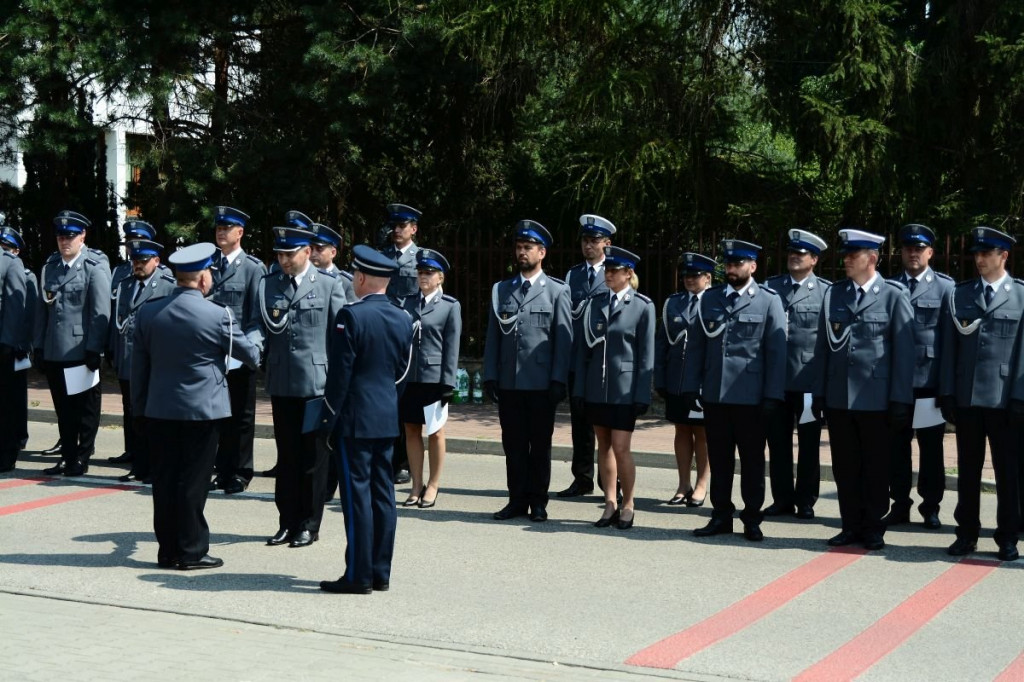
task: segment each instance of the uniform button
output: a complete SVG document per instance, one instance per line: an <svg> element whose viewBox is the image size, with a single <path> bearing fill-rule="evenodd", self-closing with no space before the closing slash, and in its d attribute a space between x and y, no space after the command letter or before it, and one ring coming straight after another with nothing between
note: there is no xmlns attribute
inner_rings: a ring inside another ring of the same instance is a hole
<svg viewBox="0 0 1024 682"><path fill-rule="evenodd" d="M855 346L851 346L850 350L855 352L856 348Z"/></svg>

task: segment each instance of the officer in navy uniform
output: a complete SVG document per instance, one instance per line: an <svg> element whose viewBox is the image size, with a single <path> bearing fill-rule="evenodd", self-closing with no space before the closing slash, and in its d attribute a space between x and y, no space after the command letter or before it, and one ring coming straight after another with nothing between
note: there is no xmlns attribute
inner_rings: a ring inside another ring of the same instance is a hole
<svg viewBox="0 0 1024 682"><path fill-rule="evenodd" d="M83 215L64 210L54 220L58 249L43 265L40 277L41 295L34 324L34 360L40 364L47 378L58 419L62 461L43 472L50 475L80 476L88 470L89 459L94 451L100 416L101 388L99 384L80 393L68 396L64 369L83 365L90 371L99 371L102 353L105 349L110 317L110 272L106 262L94 257L84 243L90 223Z"/></svg>
<svg viewBox="0 0 1024 682"><path fill-rule="evenodd" d="M1016 240L1009 235L989 227L976 227L971 232L974 260L979 276L956 285L948 307L940 319L944 351L941 359L939 401L945 420L956 424L958 501L954 514L957 523L956 540L948 549L949 555L962 556L975 551L980 531L980 487L987 438L995 473L997 502L995 539L1000 560L1010 561L1018 559L1017 541L1021 518L1018 473L1020 465L1019 444L1024 426L1024 363L1021 358L1024 350L1024 281L1010 277L1006 270L1006 262Z"/></svg>
<svg viewBox="0 0 1024 682"><path fill-rule="evenodd" d="M572 347L572 327L569 291L565 283L544 273L542 263L553 240L546 227L532 220L520 220L515 227L515 250L519 274L493 285L484 354L484 389L490 399L498 404L509 495L509 502L492 516L497 520L506 520L529 514L532 522L546 521L551 462L551 445L556 405L565 398Z"/></svg>
<svg viewBox="0 0 1024 682"><path fill-rule="evenodd" d="M908 288L914 314L913 331L915 343L914 395L915 405L911 412L911 422L899 435L893 447L890 465L890 487L891 509L882 521L888 526L910 522L912 472L912 441L915 431L920 453L917 489L922 501L918 509L924 519L923 526L934 531L940 528L939 510L945 487L944 441L945 423L940 414L931 424L914 429L912 425L916 409L927 408L935 414L939 383L939 371L944 351L939 326L940 318L948 309L954 286L953 278L930 269L929 262L934 253L935 233L925 225L909 224L901 228L899 234L904 271L894 279Z"/></svg>
<svg viewBox="0 0 1024 682"><path fill-rule="evenodd" d="M885 526L882 519L887 509L890 451L899 433L910 423L913 395L914 351L913 314L907 289L899 283L882 278L876 269L882 236L855 229L840 229L847 279L838 281L827 291L820 316L816 353L824 362L815 385L813 406L816 417L822 410L826 411L843 530L827 541L830 546L842 546L861 542L866 550L884 549Z"/></svg>
<svg viewBox="0 0 1024 682"><path fill-rule="evenodd" d="M228 363L232 358L255 370L259 361L259 349L246 338L230 309L204 299L214 284L211 269L217 256L217 246L202 242L174 252L168 260L175 267L176 287L169 295L144 304L137 310L133 335L130 383L133 414L144 416L150 439L153 481L154 528L158 544L158 566L186 570L216 568L223 565L223 560L209 556L209 529L203 513L208 493L208 479L213 469L220 428L230 415Z"/></svg>
<svg viewBox="0 0 1024 682"><path fill-rule="evenodd" d="M707 290L697 306L697 324L687 342L683 385L686 407L690 410L698 409L698 399L703 406L707 435L711 475L712 518L707 525L693 532L700 537L732 532L735 507L731 499L737 449L741 463L741 494L744 504L740 517L744 526L744 537L751 542L764 540L760 527L765 490L764 480L766 425L782 414L786 373L786 319L779 296L768 287L757 284L753 278L761 246L740 240L728 239L722 242L727 283Z"/></svg>
<svg viewBox="0 0 1024 682"><path fill-rule="evenodd" d="M582 316L588 299L594 294L607 291L604 275L604 248L611 245L611 237L616 233L616 226L603 217L591 214L580 215L580 242L584 261L572 267L568 272L565 280L570 292L570 301L573 324L573 357L577 357L580 351L579 345L582 333ZM571 468L573 480L569 487L557 493L557 497L575 497L590 494L594 487L594 463L595 437L593 429L582 409L577 409L571 400L570 408L573 451ZM568 391L572 394L575 376L574 371L570 368Z"/></svg>
<svg viewBox="0 0 1024 682"><path fill-rule="evenodd" d="M25 345L24 331L27 289L27 284L24 265L19 257L7 250L0 252L0 472L8 471L13 468L21 448L18 404L22 396L14 370L14 365L17 355L24 357Z"/></svg>
<svg viewBox="0 0 1024 682"><path fill-rule="evenodd" d="M313 234L311 245L312 250L310 258L316 267L338 277L343 287L347 303L355 300L353 285L353 273L338 268L334 262L341 247L342 241L342 235L325 224L315 223L311 227Z"/></svg>
<svg viewBox="0 0 1024 682"><path fill-rule="evenodd" d="M382 249L381 253L395 262L398 269L392 278L387 290L387 295L397 303L404 297L418 294L418 284L416 264L416 255L418 248L414 240L418 230L418 223L422 213L418 210L402 204L392 203L387 206L388 219L391 241Z"/></svg>
<svg viewBox="0 0 1024 682"><path fill-rule="evenodd" d="M290 547L306 547L318 540L327 483L327 450L318 441L315 430L303 430L307 407L311 401L319 413L319 397L323 396L327 377L328 344L333 337L333 325L338 313L346 303L344 291L338 278L314 267L310 260L312 233L297 228L275 227L275 248L280 270L263 277L259 291L262 330L247 330L252 337L265 339L266 389L271 398L277 457L275 501L279 514L279 529L266 543L272 546L288 543Z"/></svg>
<svg viewBox="0 0 1024 682"><path fill-rule="evenodd" d="M770 454L769 469L773 503L764 510L765 516L794 515L800 519L812 519L819 492L820 472L819 454L822 425L818 419L802 422L806 400L811 400L816 376L821 370L820 358L814 355L821 308L825 292L832 283L815 275L814 268L827 243L819 237L805 230L793 229L788 232L789 239L787 264L788 274L768 278L765 284L778 293L787 316L787 345L786 412L768 424L767 440ZM793 425L796 421L798 449L796 481L794 486L793 467Z"/></svg>
<svg viewBox="0 0 1024 682"><path fill-rule="evenodd" d="M140 307L146 302L169 295L175 288L176 279L160 261L162 245L147 239L132 239L127 244L129 260L133 267L132 273L121 281L115 292L107 352L116 371L122 397L123 423L126 452L132 455L132 467L128 474L121 477L121 481L129 481L133 477L143 482L151 482L151 472L148 437L142 418L132 413L130 383L135 317Z"/></svg>
<svg viewBox="0 0 1024 682"><path fill-rule="evenodd" d="M398 405L399 385L407 371L412 349L413 321L406 312L391 304L386 294L389 278L398 269L393 261L364 244L353 247L354 285L357 300L342 309L333 328L321 432L335 448L341 480L341 498L347 540L345 573L338 580L320 582L321 590L335 593L368 594L373 590L384 591L389 588L397 515L393 487L392 449L399 425Z"/></svg>
<svg viewBox="0 0 1024 682"><path fill-rule="evenodd" d="M14 449L0 450L0 473L13 469L20 450L28 443L28 415L27 370L13 372L13 363L27 358L33 342L33 321L38 303L38 284L35 275L22 263L25 281L23 309L20 325L16 328L20 330L20 342L14 348L12 363L12 371L9 381L0 382L0 420L6 418L10 420L0 424L6 434L9 428L13 437ZM0 247L5 252L17 257L25 246L21 233L9 226L5 226L0 229Z"/></svg>
<svg viewBox="0 0 1024 682"><path fill-rule="evenodd" d="M207 295L214 302L231 309L236 323L250 332L250 339L262 353L263 341L258 335L260 315L258 297L259 282L268 271L262 262L242 249L241 242L249 216L238 210L224 205L215 208L215 226L216 242L221 252L215 259L214 283ZM255 427L256 373L245 365L232 368L229 372L228 381L231 404L231 417L221 428L216 463L216 477L212 486L222 488L226 494L238 493L246 488L253 475L253 444Z"/></svg>

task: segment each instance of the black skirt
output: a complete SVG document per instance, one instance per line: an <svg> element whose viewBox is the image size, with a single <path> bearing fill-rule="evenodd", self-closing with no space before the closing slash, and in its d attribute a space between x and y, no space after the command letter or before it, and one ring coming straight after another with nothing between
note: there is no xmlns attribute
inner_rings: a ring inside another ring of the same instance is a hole
<svg viewBox="0 0 1024 682"><path fill-rule="evenodd" d="M399 413L402 423L425 424L423 408L439 400L444 389L443 384L423 383L413 383L407 384L399 402Z"/></svg>
<svg viewBox="0 0 1024 682"><path fill-rule="evenodd" d="M634 415L632 404L621 405L617 404L586 402L585 407L585 415L589 423L593 426L597 426L624 431L633 432L635 428L636 417Z"/></svg>
<svg viewBox="0 0 1024 682"><path fill-rule="evenodd" d="M673 424L693 426L704 426L703 414L696 418L691 418L688 411L684 407L684 402L682 396L668 393L665 402L665 419Z"/></svg>

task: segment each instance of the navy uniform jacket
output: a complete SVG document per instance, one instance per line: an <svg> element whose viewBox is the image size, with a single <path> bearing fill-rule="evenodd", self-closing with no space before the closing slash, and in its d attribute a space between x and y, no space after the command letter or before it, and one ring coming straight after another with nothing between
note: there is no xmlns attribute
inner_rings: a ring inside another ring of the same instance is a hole
<svg viewBox="0 0 1024 682"><path fill-rule="evenodd" d="M913 315L907 289L898 283L876 276L858 307L856 304L856 285L849 278L832 285L820 315L816 353L824 359L824 371L820 373L814 392L815 397L824 397L828 408L862 411L887 411L890 402L913 404L914 342L912 324Z"/></svg>
<svg viewBox="0 0 1024 682"><path fill-rule="evenodd" d="M560 280L549 277L542 272L524 299L521 290L521 280L519 276L494 284L492 290L492 304L489 312L484 361L484 381L495 381L501 390L547 390L552 382L566 383L570 367L573 338L568 287Z"/></svg>
<svg viewBox="0 0 1024 682"><path fill-rule="evenodd" d="M266 390L271 396L310 397L323 395L327 377L328 348L334 333L334 320L347 302L339 278L310 266L297 290L292 295L289 277L280 271L266 275L261 279L259 298L261 304L260 329L255 338L265 338ZM247 336L254 339L253 330L246 328Z"/></svg>
<svg viewBox="0 0 1024 682"><path fill-rule="evenodd" d="M683 392L682 388L684 372L684 363L687 340L693 326L698 324L696 305L689 309L690 292L684 291L670 295L663 305L661 324L655 339L655 351L653 381L655 389L663 389L674 395L679 395Z"/></svg>
<svg viewBox="0 0 1024 682"><path fill-rule="evenodd" d="M258 296L259 283L267 271L263 263L257 258L242 251L234 260L225 273L214 271L214 284L207 296L212 301L230 309L234 317L235 323L248 331L250 339L261 351L263 347ZM218 252L214 257L219 258L222 253Z"/></svg>
<svg viewBox="0 0 1024 682"><path fill-rule="evenodd" d="M109 335L108 350L119 380L130 381L131 371L132 346L134 335L135 317L139 308L146 302L169 295L176 287L176 281L168 268L156 269L148 284L135 301L136 279L130 276L122 280L116 291Z"/></svg>
<svg viewBox="0 0 1024 682"><path fill-rule="evenodd" d="M396 262L399 269L392 277L387 288L387 294L393 301L400 302L402 298L419 293L416 252L420 249L413 242L404 253L400 253L393 243L381 250L382 254Z"/></svg>
<svg viewBox="0 0 1024 682"><path fill-rule="evenodd" d="M0 251L0 345L4 345L16 350L25 350L24 331L27 290L26 270L20 258L6 251Z"/></svg>
<svg viewBox="0 0 1024 682"><path fill-rule="evenodd" d="M386 295L372 294L343 307L336 320L329 358L329 367L322 424L323 429L330 429L337 437L366 439L390 439L399 436L398 395L397 383L406 375L412 343L413 320L405 311L393 305Z"/></svg>
<svg viewBox="0 0 1024 682"><path fill-rule="evenodd" d="M1024 330L1021 319L1024 314L1024 282L1007 277L989 305L985 306L981 279L977 278L957 284L952 295L952 305L942 312L941 333L944 349L941 360L939 395L954 396L958 407L1007 408L1010 399L1024 400L1024 363L1021 358Z"/></svg>
<svg viewBox="0 0 1024 682"><path fill-rule="evenodd" d="M705 291L698 305L699 315L695 326L689 335L684 364L683 393L700 393L702 402L741 405L758 405L765 399L783 400L786 375L786 322L780 299L775 292L753 281L736 302L731 312L727 310L727 285L718 285Z"/></svg>
<svg viewBox="0 0 1024 682"><path fill-rule="evenodd" d="M582 338L578 339L575 360L573 396L584 398L585 402L625 405L651 403L651 381L654 364L655 328L655 312L653 302L647 297L629 289L609 317L610 291L595 294L587 302L582 321Z"/></svg>
<svg viewBox="0 0 1024 682"><path fill-rule="evenodd" d="M822 369L822 358L815 353L820 314L825 292L832 283L811 273L794 293L792 286L792 279L789 274L769 278L764 284L778 293L787 317L787 359L786 392L813 393L816 378Z"/></svg>
<svg viewBox="0 0 1024 682"><path fill-rule="evenodd" d="M130 381L133 413L150 418L187 421L201 421L222 419L232 416L226 375L228 354L254 370L258 365L259 351L245 336L230 310L205 299L197 289L177 287L168 295L142 306L136 313Z"/></svg>
<svg viewBox="0 0 1024 682"><path fill-rule="evenodd" d="M403 307L413 319L420 323L414 334L412 363L406 381L411 382L441 384L454 389L458 363L462 325L461 306L456 298L438 291L432 300L421 311L419 305L421 294L404 298Z"/></svg>
<svg viewBox="0 0 1024 682"><path fill-rule="evenodd" d="M113 268L111 275L111 300L116 299L119 286L124 279L132 277L133 265L131 261L123 261ZM161 267L166 267L161 264Z"/></svg>
<svg viewBox="0 0 1024 682"><path fill-rule="evenodd" d="M65 276L60 253L53 253L43 266L40 277L41 293L36 311L33 347L42 349L44 360L51 362L83 362L87 353L101 354L105 350L111 310L109 294L110 272L105 263L93 258L92 253L84 248L69 272Z"/></svg>
<svg viewBox="0 0 1024 682"><path fill-rule="evenodd" d="M927 392L929 397L935 397L939 385L939 371L943 348L939 324L941 317L948 314L950 298L954 288L954 282L952 278L942 273L935 272L929 268L923 274L910 297L910 302L914 313L913 328L915 347L915 365L913 383L914 390ZM908 278L905 271L894 280L908 287Z"/></svg>
<svg viewBox="0 0 1024 682"><path fill-rule="evenodd" d="M574 358L579 351L582 332L582 319L585 307L590 297L599 292L608 293L607 286L605 282L603 265L600 272L596 273L593 286L589 284L587 269L590 265L585 261L572 267L566 275L565 283L569 287L571 312L573 324L573 344L572 353ZM575 371L571 366L569 371Z"/></svg>

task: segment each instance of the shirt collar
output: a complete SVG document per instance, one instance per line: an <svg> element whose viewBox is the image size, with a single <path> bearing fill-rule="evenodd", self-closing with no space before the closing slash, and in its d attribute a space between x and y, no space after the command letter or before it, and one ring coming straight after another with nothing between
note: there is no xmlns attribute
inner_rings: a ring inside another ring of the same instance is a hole
<svg viewBox="0 0 1024 682"><path fill-rule="evenodd" d="M70 270L83 254L84 247L83 245L83 249L79 251L77 255L69 261L62 261Z"/></svg>
<svg viewBox="0 0 1024 682"><path fill-rule="evenodd" d="M311 262L307 262L307 265L303 272L293 277L296 283L296 288L300 285L308 273L311 266Z"/></svg>
<svg viewBox="0 0 1024 682"><path fill-rule="evenodd" d="M617 293L612 291L610 296L615 296L618 300L619 303L621 303L626 295L633 289L628 285Z"/></svg>
<svg viewBox="0 0 1024 682"><path fill-rule="evenodd" d="M529 281L532 286L536 284L539 278L543 273L543 269L536 274L528 279L523 277L520 273L519 278L519 285L521 286L523 281Z"/></svg>
<svg viewBox="0 0 1024 682"><path fill-rule="evenodd" d="M1009 276L1009 274L1004 272L1004 275L998 280L994 282L990 283L986 282L983 278L979 278L983 286L987 286L992 288L994 292L997 292L1002 285Z"/></svg>
<svg viewBox="0 0 1024 682"><path fill-rule="evenodd" d="M753 284L754 286L754 280L752 276L746 284L741 289L737 290L733 288L731 284L727 286L727 293L737 292L741 296L746 294L746 293Z"/></svg>
<svg viewBox="0 0 1024 682"><path fill-rule="evenodd" d="M919 275L915 276L910 274L909 272L905 271L905 276L908 282L912 279L916 279L919 283L920 282L926 279L931 272L930 265Z"/></svg>
<svg viewBox="0 0 1024 682"><path fill-rule="evenodd" d="M229 254L225 254L221 253L221 255L227 258L229 266L233 264L236 259L243 253L243 249L240 246L233 251Z"/></svg>
<svg viewBox="0 0 1024 682"><path fill-rule="evenodd" d="M424 305L429 304L442 293L441 287L439 287L428 296L423 295L421 291L420 298L423 302Z"/></svg>

